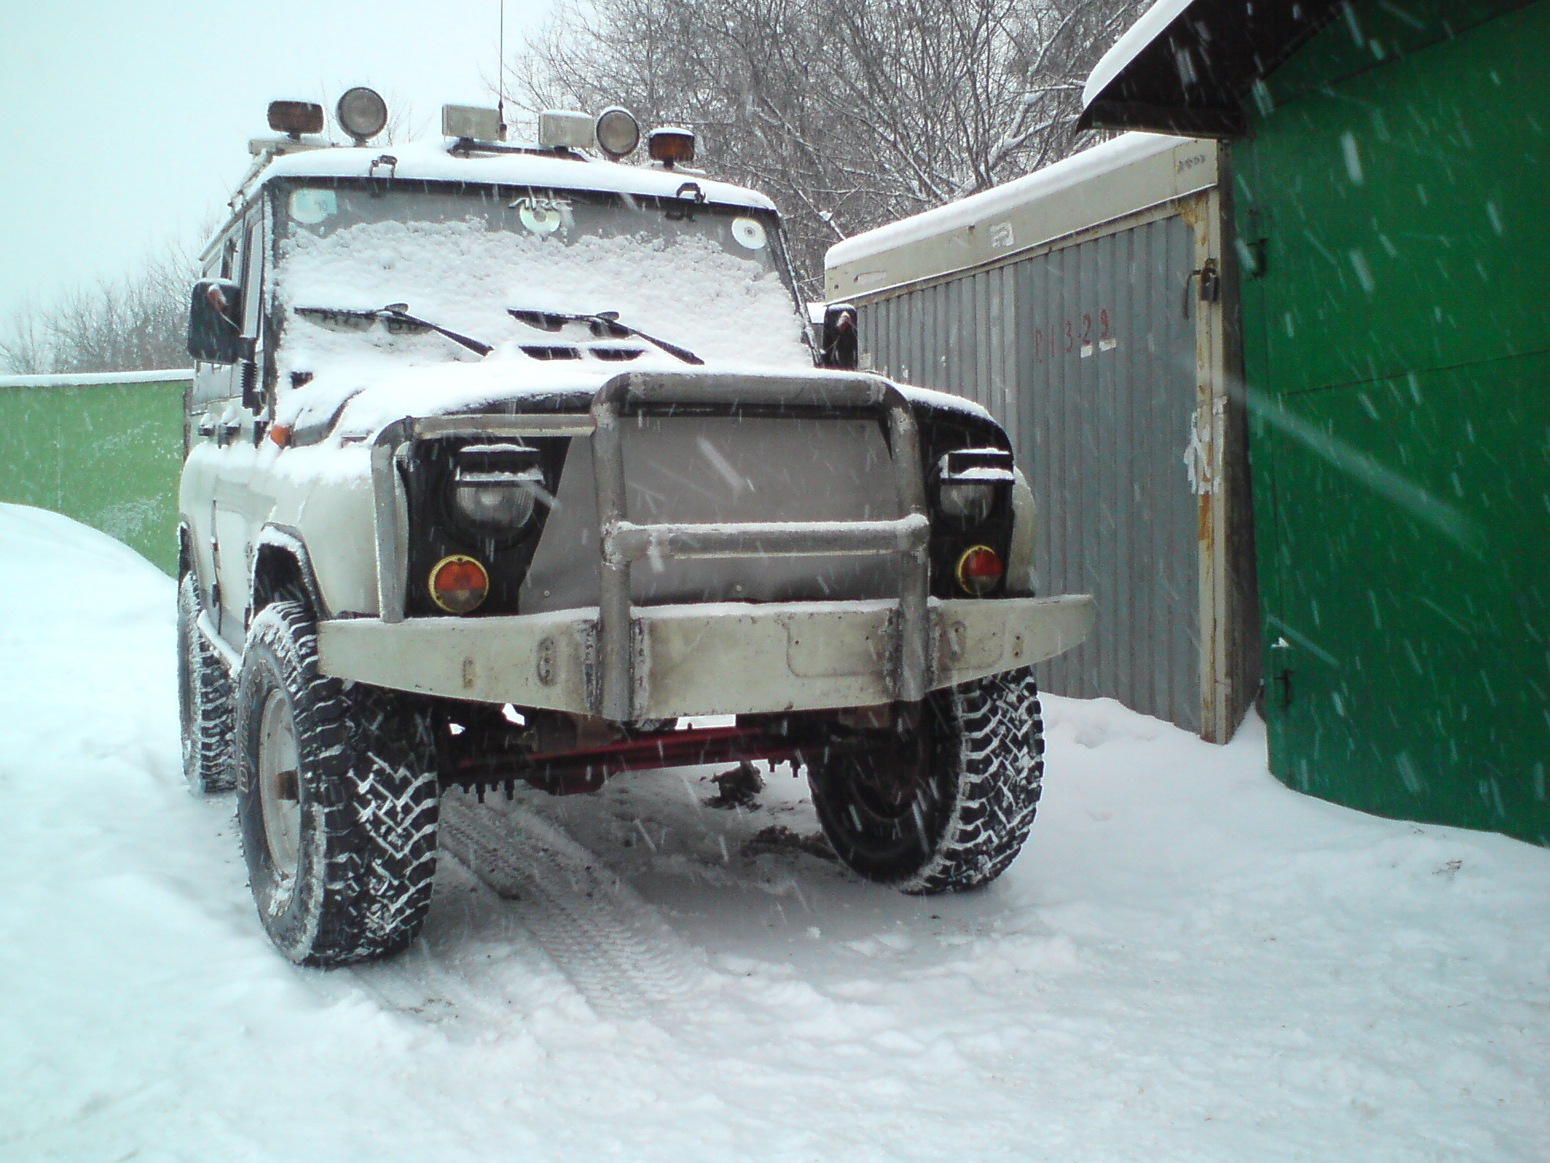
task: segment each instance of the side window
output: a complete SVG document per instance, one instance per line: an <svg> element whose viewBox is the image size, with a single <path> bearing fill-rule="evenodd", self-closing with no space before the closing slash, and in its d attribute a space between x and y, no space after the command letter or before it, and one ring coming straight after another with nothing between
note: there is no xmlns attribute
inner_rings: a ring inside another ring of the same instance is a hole
<svg viewBox="0 0 1550 1163"><path fill-rule="evenodd" d="M241 283L243 290L243 336L257 337L262 304L263 258L262 231L259 219L255 216L250 218L244 237L244 267Z"/></svg>

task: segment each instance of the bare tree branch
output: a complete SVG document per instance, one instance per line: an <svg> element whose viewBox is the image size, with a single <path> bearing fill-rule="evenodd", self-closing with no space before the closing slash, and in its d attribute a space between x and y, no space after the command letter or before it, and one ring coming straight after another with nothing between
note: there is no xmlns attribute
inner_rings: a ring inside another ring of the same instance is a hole
<svg viewBox="0 0 1550 1163"><path fill-rule="evenodd" d="M1147 4L1142 0L803 0L563 0L552 20L504 69L505 93L522 108L628 106L649 125L680 121L694 127L717 174L765 190L785 208L795 262L811 293L819 291L823 253L836 239L995 185L1069 154L1082 144L1074 130L1083 81L1098 57Z"/></svg>
<svg viewBox="0 0 1550 1163"><path fill-rule="evenodd" d="M27 305L0 325L0 365L15 373L30 374L151 370L187 365L187 303L196 265L191 252L183 245L173 245L131 275L73 288L51 303Z"/></svg>

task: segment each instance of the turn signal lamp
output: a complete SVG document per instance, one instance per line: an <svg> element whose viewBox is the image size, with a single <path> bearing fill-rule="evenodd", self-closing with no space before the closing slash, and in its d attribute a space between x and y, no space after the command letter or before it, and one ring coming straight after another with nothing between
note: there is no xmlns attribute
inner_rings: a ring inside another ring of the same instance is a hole
<svg viewBox="0 0 1550 1163"><path fill-rule="evenodd" d="M977 545L965 551L958 561L955 572L959 587L967 594L977 597L983 597L994 591L1001 581L1004 573L1004 565L998 554L989 546Z"/></svg>
<svg viewBox="0 0 1550 1163"><path fill-rule="evenodd" d="M604 110L597 118L595 132L598 148L610 158L616 160L634 152L640 141L640 131L639 124L631 113L622 107L615 106Z"/></svg>
<svg viewBox="0 0 1550 1163"><path fill-rule="evenodd" d="M485 568L477 559L464 555L450 555L442 559L431 569L428 580L428 588L433 602L442 610L457 615L470 613L481 605L488 593L489 577Z"/></svg>
<svg viewBox="0 0 1550 1163"><path fill-rule="evenodd" d="M322 132L324 125L324 112L322 106L316 103L286 100L278 100L270 103L268 110L268 125L272 130L285 133L294 139L299 139L302 134L316 134Z"/></svg>
<svg viewBox="0 0 1550 1163"><path fill-rule="evenodd" d="M648 153L652 159L663 163L665 167L670 168L677 164L693 162L695 155L695 135L691 130L679 127L664 127L653 130L648 137Z"/></svg>
<svg viewBox="0 0 1550 1163"><path fill-rule="evenodd" d="M354 87L345 92L338 101L335 112L338 123L357 145L363 145L371 138L381 133L387 124L388 114L387 107L382 97L372 89L365 87Z"/></svg>

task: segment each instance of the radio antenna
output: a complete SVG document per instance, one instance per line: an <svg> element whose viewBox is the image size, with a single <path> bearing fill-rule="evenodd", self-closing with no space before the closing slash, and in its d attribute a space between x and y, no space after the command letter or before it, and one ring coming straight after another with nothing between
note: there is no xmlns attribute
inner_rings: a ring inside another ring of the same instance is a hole
<svg viewBox="0 0 1550 1163"><path fill-rule="evenodd" d="M504 46L505 0L500 0L499 7L497 81L497 106L500 140L505 141L507 128L504 117Z"/></svg>

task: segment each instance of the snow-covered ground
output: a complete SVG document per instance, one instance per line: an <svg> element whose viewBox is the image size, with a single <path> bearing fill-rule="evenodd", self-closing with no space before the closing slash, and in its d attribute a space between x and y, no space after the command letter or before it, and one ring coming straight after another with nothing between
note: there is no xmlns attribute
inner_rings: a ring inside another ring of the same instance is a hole
<svg viewBox="0 0 1550 1163"><path fill-rule="evenodd" d="M1221 749L1109 703L1048 698L1049 765L1044 802L1026 853L988 892L917 900L865 885L798 845L754 841L774 824L808 836L817 828L798 781L778 769L753 811L712 810L708 769L620 777L602 796L451 804L438 895L422 942L393 963L336 973L295 969L272 952L252 912L227 797L197 801L182 788L175 720L172 583L124 547L52 513L0 505L0 1160L916 1160L1544 1160L1550 1157L1550 853L1497 836L1373 819L1288 792L1266 773L1258 723Z"/></svg>

